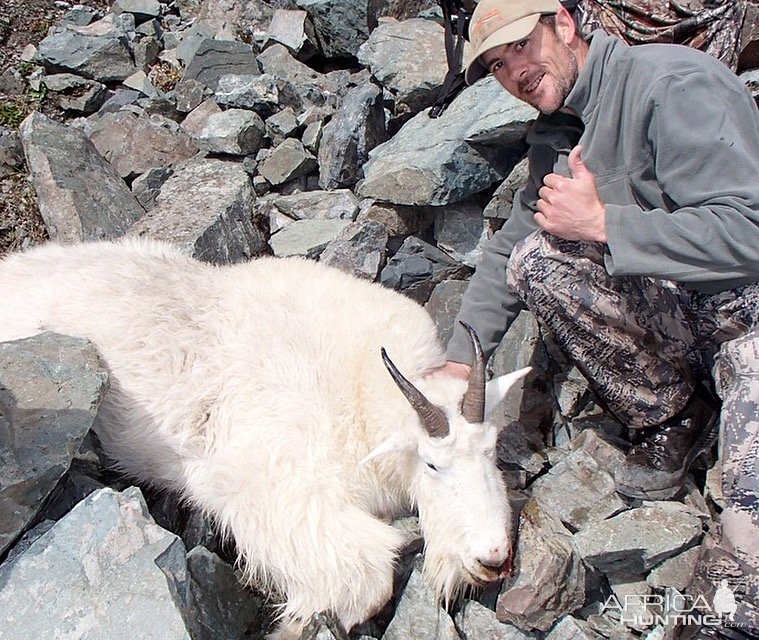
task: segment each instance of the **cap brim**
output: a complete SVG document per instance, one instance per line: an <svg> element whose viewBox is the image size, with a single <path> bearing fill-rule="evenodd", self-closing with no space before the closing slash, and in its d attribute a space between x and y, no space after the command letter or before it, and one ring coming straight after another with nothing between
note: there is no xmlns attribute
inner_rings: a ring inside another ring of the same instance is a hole
<svg viewBox="0 0 759 640"><path fill-rule="evenodd" d="M482 42L477 50L473 53L472 57L465 70L465 81L468 86L488 73L488 69L482 64L480 57L483 53L495 47L516 42L525 38L534 30L542 14L536 13L520 19L497 30Z"/></svg>

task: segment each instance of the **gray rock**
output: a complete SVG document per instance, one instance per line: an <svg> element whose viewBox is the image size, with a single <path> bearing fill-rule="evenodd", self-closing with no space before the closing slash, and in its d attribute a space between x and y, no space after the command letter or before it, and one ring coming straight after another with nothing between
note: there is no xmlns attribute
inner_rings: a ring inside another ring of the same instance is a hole
<svg viewBox="0 0 759 640"><path fill-rule="evenodd" d="M376 28L380 17L387 16L400 20L405 20L425 14L433 10L439 10L439 6L435 0L373 0L369 2L368 13L368 21L371 29ZM442 21L442 12L438 16Z"/></svg>
<svg viewBox="0 0 759 640"><path fill-rule="evenodd" d="M305 148L314 155L318 155L318 151L324 126L322 120L318 120L313 122L308 123L303 132L301 140ZM299 124L303 124L300 121Z"/></svg>
<svg viewBox="0 0 759 640"><path fill-rule="evenodd" d="M210 90L201 83L195 80L189 79L178 84L174 90L174 97L176 101L177 110L183 113L189 113L200 105L211 94Z"/></svg>
<svg viewBox="0 0 759 640"><path fill-rule="evenodd" d="M222 110L213 98L209 98L200 104L187 115L181 123L180 126L183 131L194 138L199 138L212 115L221 113Z"/></svg>
<svg viewBox="0 0 759 640"><path fill-rule="evenodd" d="M0 93L10 96L22 96L27 89L27 85L26 81L20 72L15 67L9 67L0 74Z"/></svg>
<svg viewBox="0 0 759 640"><path fill-rule="evenodd" d="M594 429L586 429L570 442L570 448L573 450L582 450L593 458L600 467L607 470L613 475L620 464L624 461L625 455L620 449L604 439Z"/></svg>
<svg viewBox="0 0 759 640"><path fill-rule="evenodd" d="M488 240L487 231L481 208L473 203L457 203L435 208L434 219L434 237L439 247L461 263L473 268L478 264L482 255L482 246Z"/></svg>
<svg viewBox="0 0 759 640"><path fill-rule="evenodd" d="M157 35L140 35L132 44L135 63L139 71L146 73L151 72L153 67L159 61L159 57L164 47L161 41L160 28L156 20L152 20L138 27L138 33L142 31L155 32ZM157 91L154 87L153 91Z"/></svg>
<svg viewBox="0 0 759 640"><path fill-rule="evenodd" d="M411 638L415 640L461 640L453 621L438 603L436 595L429 585L425 582L421 571L422 565L421 556L418 556L413 571L404 591L393 618L383 636L383 640L407 640Z"/></svg>
<svg viewBox="0 0 759 640"><path fill-rule="evenodd" d="M51 238L65 242L119 237L124 234L129 227L143 215L144 211L114 168L100 155L94 145L81 131L58 123L35 111L21 125L20 134L32 182L38 197L39 208Z"/></svg>
<svg viewBox="0 0 759 640"><path fill-rule="evenodd" d="M68 469L85 436L91 427L108 383L108 374L96 350L88 341L49 333L34 337L0 344L0 476L0 556L4 553L35 517L45 500Z"/></svg>
<svg viewBox="0 0 759 640"><path fill-rule="evenodd" d="M364 168L365 179L359 189L359 195L400 204L425 204L440 205L462 200L503 179L511 170L522 154L527 126L535 116L535 110L505 93L491 77L464 90L440 117L431 120L424 111L407 122L393 138L372 151Z"/></svg>
<svg viewBox="0 0 759 640"><path fill-rule="evenodd" d="M601 640L603 637L592 630L588 624L583 620L569 616L565 616L551 631L544 640Z"/></svg>
<svg viewBox="0 0 759 640"><path fill-rule="evenodd" d="M277 146L260 166L259 171L271 185L279 185L309 174L317 168L316 158L305 149L299 140L290 138L285 140Z"/></svg>
<svg viewBox="0 0 759 640"><path fill-rule="evenodd" d="M366 201L367 205L362 207L357 218L358 221L369 220L374 220L383 224L388 230L389 236L406 236L416 234L428 228L433 223L434 207L417 207L370 201Z"/></svg>
<svg viewBox="0 0 759 640"><path fill-rule="evenodd" d="M214 32L210 25L203 21L195 21L190 28L181 32L181 38L174 52L176 59L186 67L190 62L203 41L214 38Z"/></svg>
<svg viewBox="0 0 759 640"><path fill-rule="evenodd" d="M9 128L0 126L0 179L11 175L21 170L23 163L23 150L19 136L17 132Z"/></svg>
<svg viewBox="0 0 759 640"><path fill-rule="evenodd" d="M212 159L194 159L174 169L175 173L164 184L152 210L130 230L130 235L144 235L176 243L198 259L216 264L235 263L267 252L268 225L264 219L251 216L255 197L248 175L240 164Z"/></svg>
<svg viewBox="0 0 759 640"><path fill-rule="evenodd" d="M471 273L468 268L453 260L446 254L435 247L414 236L409 236L381 272L380 280L383 285L402 292L421 304L426 302L437 284L445 280L454 279L464 279Z"/></svg>
<svg viewBox="0 0 759 640"><path fill-rule="evenodd" d="M62 109L83 114L91 114L98 110L109 96L109 92L105 85L94 80L90 80L77 75L65 73L46 76L44 82L47 89L55 94L55 98Z"/></svg>
<svg viewBox="0 0 759 640"><path fill-rule="evenodd" d="M438 334L443 344L447 344L452 334L454 321L460 307L462 299L468 285L468 281L454 280L446 280L436 285L431 294L425 306L435 323Z"/></svg>
<svg viewBox="0 0 759 640"><path fill-rule="evenodd" d="M281 212L294 219L332 219L336 218L353 221L358 213L358 201L351 191L346 189L340 189L332 191L310 191L298 193L287 196L275 196L271 201L272 206Z"/></svg>
<svg viewBox="0 0 759 640"><path fill-rule="evenodd" d="M509 392L501 407L496 409L492 420L497 426L504 425L500 430L497 445L497 456L500 469L519 469L524 471L527 477L531 478L541 473L546 464L545 445L539 433L534 428L529 426L530 419L524 417L518 408L523 401L525 388L532 388L529 374L522 388L516 387Z"/></svg>
<svg viewBox="0 0 759 640"><path fill-rule="evenodd" d="M131 488L121 494L104 488L88 497L48 531L32 543L26 552L0 567L0 620L6 640L27 640L31 638L72 637L88 640L122 640L151 637L166 640L190 640L182 618L179 594L184 590L185 572L185 551L180 539L154 524L139 491Z"/></svg>
<svg viewBox="0 0 759 640"><path fill-rule="evenodd" d="M295 0L298 6L307 12L313 23L322 52L328 58L334 58L355 57L361 44L368 38L367 3L354 0L347 2L340 0Z"/></svg>
<svg viewBox="0 0 759 640"><path fill-rule="evenodd" d="M68 24L55 30L39 43L38 56L48 71L57 72L69 72L104 83L119 82L130 76L137 70L134 64L128 38L122 26L115 16L110 14L105 18L85 27Z"/></svg>
<svg viewBox="0 0 759 640"><path fill-rule="evenodd" d="M515 193L520 188L526 183L528 176L528 163L525 157L512 170L507 177L495 191L492 198L483 211L483 216L489 218L506 219L510 215Z"/></svg>
<svg viewBox="0 0 759 640"><path fill-rule="evenodd" d="M457 626L461 633L464 640L536 640L539 636L533 633L526 632L508 623L499 622L494 611L473 600L468 600L455 616Z"/></svg>
<svg viewBox="0 0 759 640"><path fill-rule="evenodd" d="M325 613L315 613L308 622L297 640L349 640L348 636L342 628L338 621L331 614Z"/></svg>
<svg viewBox="0 0 759 640"><path fill-rule="evenodd" d="M358 277L374 281L384 265L388 235L384 226L377 222L368 221L352 223L341 230L336 238L330 242L320 256L320 261L334 267Z"/></svg>
<svg viewBox="0 0 759 640"><path fill-rule="evenodd" d="M130 105L134 105L141 96L140 92L130 89L125 89L119 88L113 92L112 96L103 104L96 114L96 118L109 113L115 113L119 111L124 107Z"/></svg>
<svg viewBox="0 0 759 640"><path fill-rule="evenodd" d="M187 555L187 567L189 576L187 594L187 617L192 640L218 640L222 638L242 638L249 629L261 628L262 624L262 601L251 590L245 589L238 579L233 568L216 555L203 547L194 547Z"/></svg>
<svg viewBox="0 0 759 640"><path fill-rule="evenodd" d="M169 168L157 167L148 170L135 179L132 183L131 188L133 193L143 208L147 211L151 210L155 205L156 199L163 185L173 173L173 170Z"/></svg>
<svg viewBox="0 0 759 640"><path fill-rule="evenodd" d="M265 47L275 43L283 45L299 60L306 61L318 52L318 45L315 30L305 11L295 10L277 9L274 13L266 35Z"/></svg>
<svg viewBox="0 0 759 640"><path fill-rule="evenodd" d="M532 496L556 516L573 531L581 530L590 522L606 519L626 509L626 504L618 497L612 475L602 467L585 451L578 449L568 455L556 465L551 468L547 474L537 479L532 485Z"/></svg>
<svg viewBox="0 0 759 640"><path fill-rule="evenodd" d="M256 60L252 47L242 42L206 38L200 42L186 69L181 82L188 80L195 80L215 91L220 80L223 76L231 74L238 75L254 75L260 73L260 68Z"/></svg>
<svg viewBox="0 0 759 640"><path fill-rule="evenodd" d="M323 78L322 74L299 61L291 54L284 45L276 44L267 48L256 57L264 73L274 76L282 80L287 80L297 85L303 83L309 85Z"/></svg>
<svg viewBox="0 0 759 640"><path fill-rule="evenodd" d="M138 23L161 16L162 6L158 0L114 0L110 9L114 14L127 13L134 15Z"/></svg>
<svg viewBox="0 0 759 640"><path fill-rule="evenodd" d="M299 124L294 111L291 107L287 107L267 118L265 122L266 128L266 134L275 146L279 144L285 139L291 137L296 137L299 129Z"/></svg>
<svg viewBox="0 0 759 640"><path fill-rule="evenodd" d="M638 572L649 569L663 561L695 545L702 534L701 519L683 504L674 502L666 502L629 510L607 520L591 523L575 535L577 547L585 561L601 571L621 571Z"/></svg>
<svg viewBox="0 0 759 640"><path fill-rule="evenodd" d="M433 21L417 18L399 22L391 18L380 19L379 25L371 34L369 38L359 49L358 60L370 70L379 83L394 100L394 114L416 113L433 104L448 69L446 58L440 51L445 51L444 28Z"/></svg>
<svg viewBox="0 0 759 640"><path fill-rule="evenodd" d="M662 562L662 563L652 569L646 578L647 583L652 587L658 589L663 589L667 587L671 587L683 592L691 583L697 565L701 555L701 548L696 546Z"/></svg>
<svg viewBox="0 0 759 640"><path fill-rule="evenodd" d="M276 0L272 2L252 2L248 0L205 0L197 13L197 21L206 23L212 30L216 37L230 40L238 38L244 34L263 34L272 18L274 9L271 5L275 5L279 8L296 8L290 0Z"/></svg>
<svg viewBox="0 0 759 640"><path fill-rule="evenodd" d="M198 137L198 141L201 148L208 152L242 156L254 154L259 150L264 143L266 128L264 122L258 114L252 111L237 109L229 109L229 110L212 114L208 118Z"/></svg>
<svg viewBox="0 0 759 640"><path fill-rule="evenodd" d="M360 170L366 161L371 150L387 138L382 100L382 92L376 85L369 83L351 90L346 95L340 108L323 130L318 156L319 166L319 183L322 188L329 189L353 186L360 177Z"/></svg>
<svg viewBox="0 0 759 640"><path fill-rule="evenodd" d="M122 178L131 179L154 167L171 167L194 156L198 151L198 146L173 120L157 115L150 115L141 111L123 110L113 114L106 114L97 120L90 133L90 138L99 152L116 170Z"/></svg>
<svg viewBox="0 0 759 640"><path fill-rule="evenodd" d="M313 220L298 220L287 226L271 236L270 245L275 255L283 257L297 255L317 258L330 242L336 238L341 231L351 223L345 220L337 219L315 219Z"/></svg>
<svg viewBox="0 0 759 640"><path fill-rule="evenodd" d="M585 570L570 534L557 519L548 512L536 500L532 499L524 507L520 516L519 535L515 560L514 577L505 584L498 598L496 610L499 620L507 621L523 629L538 629L546 632L563 615L580 607L584 603Z"/></svg>
<svg viewBox="0 0 759 640"><path fill-rule="evenodd" d="M152 39L161 39L164 37L165 33L161 26L161 22L157 18L152 18L136 27L136 33L142 36L147 36Z"/></svg>
<svg viewBox="0 0 759 640"><path fill-rule="evenodd" d="M160 93L152 83L144 71L140 69L129 77L124 80L122 84L126 87L135 90L148 97L153 98L159 97Z"/></svg>
<svg viewBox="0 0 759 640"><path fill-rule="evenodd" d="M61 19L61 23L69 23L78 26L87 26L103 15L98 13L98 11L93 8L82 5L76 5L64 13Z"/></svg>
<svg viewBox="0 0 759 640"><path fill-rule="evenodd" d="M301 100L296 90L288 80L265 73L264 74L248 75L230 74L222 76L219 80L215 95L215 99L218 104L233 107L252 110L259 114L264 120L285 107L289 107L298 112L302 106Z"/></svg>

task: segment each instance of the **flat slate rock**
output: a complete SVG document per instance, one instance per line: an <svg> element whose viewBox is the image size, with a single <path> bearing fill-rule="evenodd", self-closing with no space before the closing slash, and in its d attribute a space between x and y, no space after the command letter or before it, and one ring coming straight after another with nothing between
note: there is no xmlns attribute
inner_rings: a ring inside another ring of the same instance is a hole
<svg viewBox="0 0 759 640"><path fill-rule="evenodd" d="M94 346L86 340L50 333L45 333L31 338L0 343L0 555L6 551L35 518L45 500L68 470L74 456L92 425L101 400L107 388L108 374Z"/></svg>

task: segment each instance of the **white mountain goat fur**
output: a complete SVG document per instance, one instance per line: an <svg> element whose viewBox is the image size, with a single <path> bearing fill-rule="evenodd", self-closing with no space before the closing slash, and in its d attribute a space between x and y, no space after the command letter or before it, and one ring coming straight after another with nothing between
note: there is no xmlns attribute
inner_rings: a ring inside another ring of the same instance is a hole
<svg viewBox="0 0 759 640"><path fill-rule="evenodd" d="M89 338L100 351L111 373L111 386L99 412L96 429L103 446L122 471L144 483L175 490L212 516L222 531L234 539L247 580L284 595L278 638L296 635L314 611L332 611L347 630L371 616L391 597L394 562L405 537L387 521L417 507L426 544L425 572L442 598L448 600L468 585L479 586L503 576L510 558L511 513L495 457L496 429L483 419L481 391L473 422L461 415L467 382L443 376L423 377L445 361L433 322L418 304L397 293L305 259L260 258L240 265L219 267L195 261L168 244L135 240L63 246L50 244L0 260L0 340L5 341L48 331ZM499 380L496 402L524 370Z"/></svg>

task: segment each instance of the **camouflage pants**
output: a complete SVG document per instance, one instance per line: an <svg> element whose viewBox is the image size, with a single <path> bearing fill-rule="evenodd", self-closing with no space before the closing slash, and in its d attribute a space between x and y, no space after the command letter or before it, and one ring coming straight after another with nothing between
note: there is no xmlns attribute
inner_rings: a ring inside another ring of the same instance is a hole
<svg viewBox="0 0 759 640"><path fill-rule="evenodd" d="M533 233L516 246L510 258L507 276L510 287L588 379L591 387L605 407L623 423L633 428L657 425L678 413L685 406L698 380L713 378L722 401L720 432L720 458L722 465L722 489L726 507L721 518L724 538L732 544L737 555L759 570L759 283L715 294L694 293L672 282L643 277L611 277L604 268L602 244L565 241L542 231Z"/></svg>

